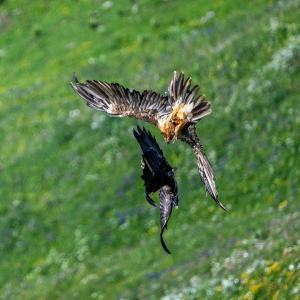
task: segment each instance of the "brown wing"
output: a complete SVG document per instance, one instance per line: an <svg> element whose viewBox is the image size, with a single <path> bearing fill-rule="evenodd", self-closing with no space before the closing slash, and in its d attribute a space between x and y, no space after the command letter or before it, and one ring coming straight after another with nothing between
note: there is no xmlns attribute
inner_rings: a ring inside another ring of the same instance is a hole
<svg viewBox="0 0 300 300"><path fill-rule="evenodd" d="M176 104L181 105L186 105L186 110L190 115L189 119L193 123L197 123L201 119L211 113L211 108L209 102L205 101L205 97L202 95L198 95L200 88L198 85L192 86L192 81L190 77L186 79L184 78L184 74L182 71L177 77L177 73L178 72L174 71L173 76L169 85L168 90L170 105L175 106Z"/></svg>
<svg viewBox="0 0 300 300"><path fill-rule="evenodd" d="M226 207L219 201L218 196L217 190L216 186L214 173L210 163L204 152L201 144L197 135L195 125L190 125L184 134L180 136L180 139L189 144L193 149L196 156L198 165L199 173L201 180L204 184L207 191L214 201L223 209L227 211Z"/></svg>
<svg viewBox="0 0 300 300"><path fill-rule="evenodd" d="M200 177L205 186L207 191L210 195L220 207L226 211L227 210L223 204L218 200L218 195L215 180L214 173L209 161L203 151L202 146L198 145L199 146L194 148L194 149L197 159L197 161L199 172Z"/></svg>
<svg viewBox="0 0 300 300"><path fill-rule="evenodd" d="M170 109L168 102L167 97L152 91L145 91L141 93L135 90L131 90L122 86L117 83L107 83L102 81L88 80L84 83L80 83L74 75L73 82L70 83L76 93L85 100L89 107L104 111L113 116L117 116L122 117L127 116L132 117L152 123L156 125L159 116L169 113Z"/></svg>

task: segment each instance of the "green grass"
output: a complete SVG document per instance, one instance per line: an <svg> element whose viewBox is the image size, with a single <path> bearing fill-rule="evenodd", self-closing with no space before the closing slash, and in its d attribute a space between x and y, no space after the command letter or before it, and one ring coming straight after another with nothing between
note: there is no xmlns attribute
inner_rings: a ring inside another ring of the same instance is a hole
<svg viewBox="0 0 300 300"><path fill-rule="evenodd" d="M300 4L298 0L280 1L156 1L112 1L112 7L102 1L0 1L0 142L0 299L275 299L300 299L299 181L300 177L299 105L300 79ZM129 87L165 91L173 70L182 70L202 86L202 91L212 103L214 113L198 125L198 132L216 172L219 195L231 212L225 214L206 196L198 175L192 151L182 144L165 145L156 128L147 126L156 136L171 164L177 168L176 175L180 190L181 207L173 213L165 239L173 254L169 256L161 249L159 241L159 213L144 201L140 165L140 151L132 135L132 128L141 122L129 119L115 119L87 108L69 86L72 73L76 72L80 80L92 78L121 83Z"/></svg>

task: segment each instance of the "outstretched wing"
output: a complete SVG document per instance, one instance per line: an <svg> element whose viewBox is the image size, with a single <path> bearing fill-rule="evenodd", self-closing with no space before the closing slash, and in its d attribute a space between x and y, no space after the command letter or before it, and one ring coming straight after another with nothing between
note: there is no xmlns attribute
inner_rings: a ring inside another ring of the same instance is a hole
<svg viewBox="0 0 300 300"><path fill-rule="evenodd" d="M211 108L209 102L205 101L205 96L197 94L201 88L197 85L192 86L192 81L189 76L186 80L182 71L177 77L177 73L178 72L174 71L173 76L169 85L168 89L169 99L168 97L169 102L172 107L182 106L183 111L187 113L189 117L189 121L192 123L197 123L198 121L211 113Z"/></svg>
<svg viewBox="0 0 300 300"><path fill-rule="evenodd" d="M228 211L223 204L219 201L218 196L215 180L214 173L210 163L203 150L203 148L196 133L196 129L194 125L190 125L185 133L179 138L189 144L193 149L195 153L197 160L198 167L201 180L204 184L208 193L219 206L226 211Z"/></svg>
<svg viewBox="0 0 300 300"><path fill-rule="evenodd" d="M148 130L148 133L145 128L141 129L140 127L137 127L137 130L133 130L134 135L140 146L142 150L143 154L142 166L143 172L142 178L144 181L146 196L147 201L153 206L153 200L149 196L149 194L155 192L168 182L169 178L167 173L173 170L164 157L163 153L155 139Z"/></svg>
<svg viewBox="0 0 300 300"><path fill-rule="evenodd" d="M170 109L168 102L167 97L152 91L145 91L141 93L135 90L131 90L122 86L117 83L107 83L102 81L88 80L84 83L80 83L74 75L73 82L70 83L76 93L85 100L89 107L104 111L113 116L117 116L122 117L127 116L132 117L152 123L156 125L158 117L161 115L167 114Z"/></svg>
<svg viewBox="0 0 300 300"><path fill-rule="evenodd" d="M173 197L173 193L171 192L169 187L163 187L160 191L160 196L159 194L160 202L160 221L161 227L160 238L161 244L164 250L169 254L171 254L171 253L165 243L163 237L164 230L168 228L167 227L168 221L171 215L173 206L174 204Z"/></svg>

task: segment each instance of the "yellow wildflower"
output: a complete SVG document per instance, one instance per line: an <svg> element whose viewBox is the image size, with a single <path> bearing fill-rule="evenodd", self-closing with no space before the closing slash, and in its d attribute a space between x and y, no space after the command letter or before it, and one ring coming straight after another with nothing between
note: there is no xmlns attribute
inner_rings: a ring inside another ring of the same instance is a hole
<svg viewBox="0 0 300 300"><path fill-rule="evenodd" d="M220 293L221 291L222 293L222 285L219 285L215 287L215 291Z"/></svg>
<svg viewBox="0 0 300 300"><path fill-rule="evenodd" d="M3 86L0 86L0 94L4 93L6 90L7 89Z"/></svg>
<svg viewBox="0 0 300 300"><path fill-rule="evenodd" d="M199 27L199 20L197 19L193 19L188 22L188 26L192 27L193 28Z"/></svg>
<svg viewBox="0 0 300 300"><path fill-rule="evenodd" d="M285 181L281 178L276 178L274 181L274 182L277 187L281 187L285 185Z"/></svg>
<svg viewBox="0 0 300 300"><path fill-rule="evenodd" d="M273 262L270 266L266 268L266 273L269 275L273 273L278 271L280 268L280 266L278 262Z"/></svg>
<svg viewBox="0 0 300 300"><path fill-rule="evenodd" d="M291 279L292 276L293 278L294 272L292 271L286 271L286 273L285 274L288 279Z"/></svg>
<svg viewBox="0 0 300 300"><path fill-rule="evenodd" d="M242 244L240 240L236 240L235 244L236 246L240 246Z"/></svg>
<svg viewBox="0 0 300 300"><path fill-rule="evenodd" d="M277 290L273 295L272 300L278 300L279 298L280 290Z"/></svg>
<svg viewBox="0 0 300 300"><path fill-rule="evenodd" d="M248 272L243 272L241 275L241 279L243 284L247 284L249 280L249 276Z"/></svg>
<svg viewBox="0 0 300 300"><path fill-rule="evenodd" d="M263 286L263 285L262 283L258 283L256 284L255 284L251 286L250 285L250 290L253 295L254 293L254 295L258 293L259 291Z"/></svg>
<svg viewBox="0 0 300 300"><path fill-rule="evenodd" d="M266 200L270 205L273 201L273 195L269 195Z"/></svg>
<svg viewBox="0 0 300 300"><path fill-rule="evenodd" d="M259 291L263 286L263 285L262 283L258 283L256 284L255 284L251 286L250 285L250 290L253 295L254 293L254 295L258 293Z"/></svg>
<svg viewBox="0 0 300 300"><path fill-rule="evenodd" d="M288 200L287 199L283 200L283 201L279 203L278 208L280 210L285 209L283 208L287 207L288 203Z"/></svg>
<svg viewBox="0 0 300 300"><path fill-rule="evenodd" d="M253 298L254 297L250 294L248 293L244 295L243 295L241 299L244 300L252 300Z"/></svg>
<svg viewBox="0 0 300 300"><path fill-rule="evenodd" d="M86 41L82 43L79 48L81 49L79 50L85 50L90 48L92 44L90 41Z"/></svg>
<svg viewBox="0 0 300 300"><path fill-rule="evenodd" d="M148 231L150 235L154 235L157 234L158 230L158 228L155 224L154 226L151 226L148 230Z"/></svg>

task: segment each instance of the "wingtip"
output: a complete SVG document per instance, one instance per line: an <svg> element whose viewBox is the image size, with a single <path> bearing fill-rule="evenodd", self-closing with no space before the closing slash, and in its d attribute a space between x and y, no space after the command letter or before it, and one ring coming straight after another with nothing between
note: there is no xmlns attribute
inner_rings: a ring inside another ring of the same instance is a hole
<svg viewBox="0 0 300 300"><path fill-rule="evenodd" d="M223 209L223 210L227 212L229 211L225 206L218 198L218 194L212 193L211 191L207 190L208 193L218 206Z"/></svg>
<svg viewBox="0 0 300 300"><path fill-rule="evenodd" d="M184 78L184 71L180 71L179 74L179 78L180 76Z"/></svg>
<svg viewBox="0 0 300 300"><path fill-rule="evenodd" d="M217 203L219 207L221 207L225 212L229 212L229 211L219 200Z"/></svg>
<svg viewBox="0 0 300 300"><path fill-rule="evenodd" d="M229 212L229 211L225 206L218 198L216 195L216 197L212 195L211 195L213 199L219 207L223 209L224 211Z"/></svg>

